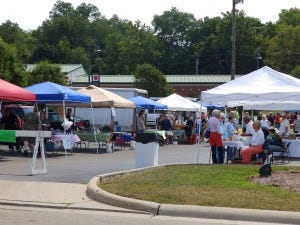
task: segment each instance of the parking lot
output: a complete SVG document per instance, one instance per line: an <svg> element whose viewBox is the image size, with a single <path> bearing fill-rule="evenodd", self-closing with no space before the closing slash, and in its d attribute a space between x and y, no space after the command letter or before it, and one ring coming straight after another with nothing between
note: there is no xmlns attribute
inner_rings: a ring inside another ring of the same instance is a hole
<svg viewBox="0 0 300 225"><path fill-rule="evenodd" d="M101 151L101 154L96 154L95 145L91 144L89 149L78 152L74 152L70 155L65 156L64 152L58 152L58 154L49 153L46 162L48 172L45 174L31 176L29 171L32 159L30 156L24 157L22 153L14 152L15 153L7 152L7 146L0 146L0 149L5 149L4 159L0 159L0 179L5 180L28 181L64 182L67 183L87 183L90 179L96 175L110 172L126 170L135 168L135 151L127 147L125 149L121 150L117 147L115 151L111 154ZM204 164L208 164L209 154L209 149L208 144L204 145L168 145L160 146L158 155L159 165L170 164L174 164L197 163L197 156L199 152L199 163ZM41 161L38 157L36 169L40 166Z"/></svg>

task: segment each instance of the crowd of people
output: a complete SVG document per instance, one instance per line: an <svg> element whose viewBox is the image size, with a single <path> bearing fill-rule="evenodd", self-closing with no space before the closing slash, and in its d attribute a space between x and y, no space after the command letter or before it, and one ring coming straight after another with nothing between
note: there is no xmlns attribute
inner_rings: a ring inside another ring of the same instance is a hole
<svg viewBox="0 0 300 225"><path fill-rule="evenodd" d="M244 138L242 139L246 145L241 150L242 163L249 163L254 155L261 154L268 143L270 142L275 145L282 146L282 138L290 136L291 127L293 127L292 131L298 132L300 127L300 116L295 113L285 113L283 114L277 113L274 117L272 113L260 115L254 122L248 112L244 113L242 120L242 125L239 125L239 117L237 112L233 110L229 111L227 116L219 110L213 110L211 116L209 116L207 123L207 128L210 131L209 142L211 146L212 158L213 163L224 163L224 152L227 151L227 158L233 159L232 147L223 146L223 141L232 141L234 138L234 134L239 135Z"/></svg>
<svg viewBox="0 0 300 225"><path fill-rule="evenodd" d="M185 143L190 144L194 143L193 135L196 131L197 135L200 131L197 128L197 124L201 124L201 133L203 138L203 133L206 128L206 113L202 112L199 116L195 113L163 113L157 118L156 125L156 129L165 131L166 138L165 143L168 144L173 142L174 136L172 130L183 130L185 134ZM146 119L145 110L140 110L137 117L137 133L142 132L147 129L146 125Z"/></svg>
<svg viewBox="0 0 300 225"><path fill-rule="evenodd" d="M3 111L2 113L2 117L0 121L0 128L4 130L53 130L54 128L53 124L47 119L46 114L44 110L39 111L37 106L35 105L32 112L26 113L23 118L11 111L10 107L2 107ZM28 137L20 138L16 137L16 143L7 143L10 150L14 151L14 146L18 152L19 151L23 150L25 157L29 152L33 152L35 144L35 137ZM74 121L72 115L72 108L68 108L66 114L65 121L69 121L68 126L65 126L67 132L71 132L72 126ZM64 131L64 122L62 125L60 122L60 129Z"/></svg>

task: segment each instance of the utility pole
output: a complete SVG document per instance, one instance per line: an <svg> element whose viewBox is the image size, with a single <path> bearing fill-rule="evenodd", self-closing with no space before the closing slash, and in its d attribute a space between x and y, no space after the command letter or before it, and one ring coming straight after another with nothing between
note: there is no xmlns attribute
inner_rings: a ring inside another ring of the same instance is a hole
<svg viewBox="0 0 300 225"><path fill-rule="evenodd" d="M232 0L232 39L232 55L231 72L231 80L233 80L235 79L236 67L236 4L241 3L243 3L243 0Z"/></svg>
<svg viewBox="0 0 300 225"><path fill-rule="evenodd" d="M235 10L236 0L232 0L233 4L232 2L232 55L231 72L231 80L234 80L235 78L235 70L236 64L235 66L236 58L236 45L235 47L236 41L236 19Z"/></svg>

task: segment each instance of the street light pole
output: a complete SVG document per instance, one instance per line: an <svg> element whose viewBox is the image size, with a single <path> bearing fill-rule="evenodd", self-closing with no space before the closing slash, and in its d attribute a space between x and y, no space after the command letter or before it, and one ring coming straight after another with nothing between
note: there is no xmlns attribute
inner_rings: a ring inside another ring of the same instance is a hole
<svg viewBox="0 0 300 225"><path fill-rule="evenodd" d="M260 61L262 58L260 53L259 51L256 55L256 66L258 70L260 66Z"/></svg>
<svg viewBox="0 0 300 225"><path fill-rule="evenodd" d="M88 85L92 84L91 83L91 48L92 47L88 46Z"/></svg>

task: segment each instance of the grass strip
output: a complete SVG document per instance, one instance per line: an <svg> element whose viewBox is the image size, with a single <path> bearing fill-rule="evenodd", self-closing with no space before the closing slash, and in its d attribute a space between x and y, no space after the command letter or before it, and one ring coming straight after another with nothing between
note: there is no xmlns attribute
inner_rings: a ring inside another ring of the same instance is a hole
<svg viewBox="0 0 300 225"><path fill-rule="evenodd" d="M208 206L243 208L262 209L292 211L300 211L300 194L298 193L287 191L277 186L257 184L251 181L251 177L258 176L258 172L259 166L247 165L179 165L177 166L169 166L134 174L125 175L117 178L108 180L100 184L101 188L111 193L126 197L169 204L182 204ZM277 171L300 171L300 167L276 166L272 166L273 173Z"/></svg>

